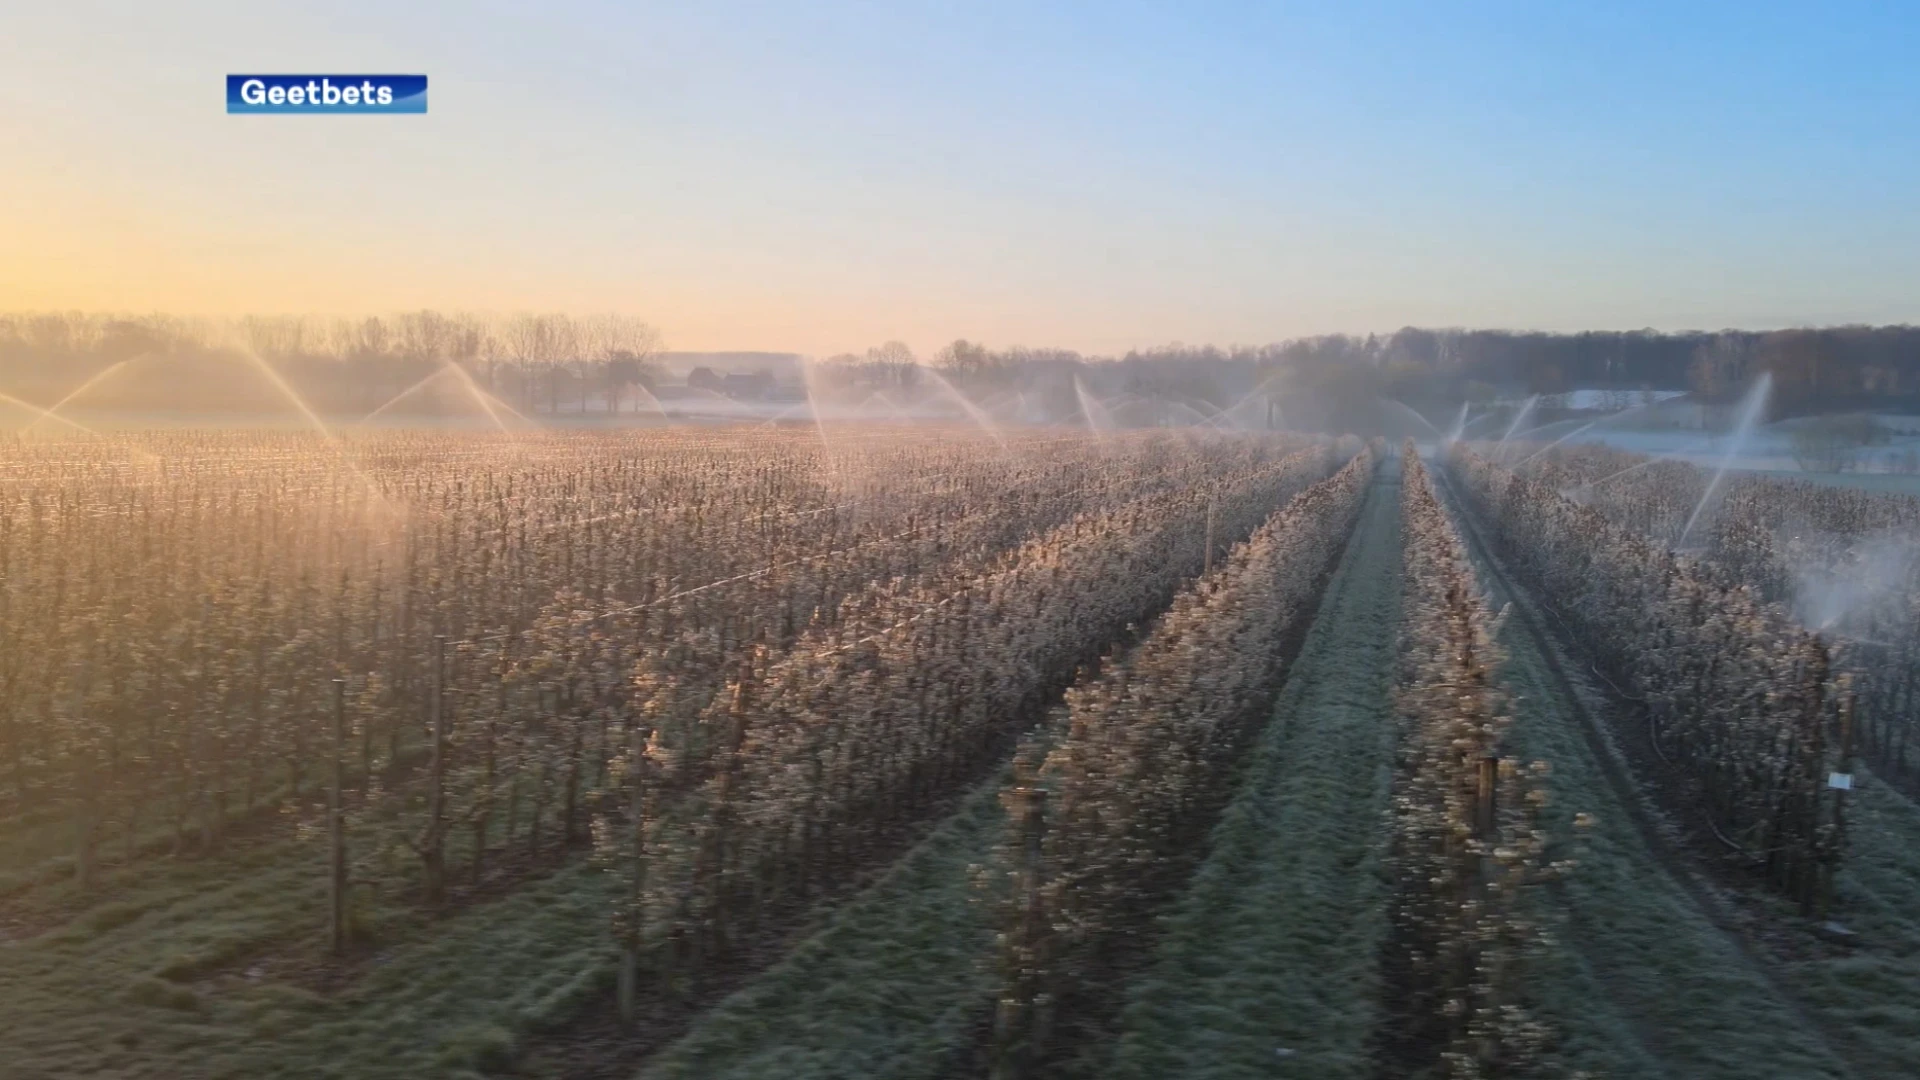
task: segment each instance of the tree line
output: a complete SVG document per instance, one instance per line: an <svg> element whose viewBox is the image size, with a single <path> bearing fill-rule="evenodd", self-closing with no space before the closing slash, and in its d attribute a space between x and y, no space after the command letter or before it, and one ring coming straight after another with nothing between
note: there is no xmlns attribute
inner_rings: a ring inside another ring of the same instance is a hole
<svg viewBox="0 0 1920 1080"><path fill-rule="evenodd" d="M1270 390L1295 426L1381 431L1380 400L1449 409L1464 401L1588 388L1685 390L1710 403L1731 402L1763 371L1772 374L1774 416L1869 409L1920 411L1920 327L1889 325L1753 331L1592 331L1564 333L1406 327L1389 334L1309 336L1260 345L1171 345L1100 356L1061 348L995 347L961 338L922 356L901 340L816 359L815 386L885 393L923 389L934 375L976 397L1022 397L1033 413L1058 420L1082 414L1076 382L1099 399L1141 398L1165 409L1215 415ZM227 320L69 312L0 314L0 385L10 394L45 405L113 364L129 369L90 392L90 404L159 407L207 405L206 384L222 386L215 405L234 397L271 398L272 387L232 378L231 359L244 353L266 359L303 394L337 411L368 410L451 366L521 412L637 411L661 375L662 338L656 328L633 316L550 313L493 316L425 310L379 317L250 316ZM452 380L439 391L467 392Z"/></svg>
<svg viewBox="0 0 1920 1080"><path fill-rule="evenodd" d="M1120 362L1144 365L1168 361L1221 365L1241 364L1314 372L1372 369L1382 392L1409 400L1432 399L1456 403L1496 391L1549 395L1582 388L1687 390L1715 404L1733 401L1764 371L1773 375L1772 409L1776 417L1848 409L1920 406L1920 326L1855 326L1765 331L1590 331L1567 333L1405 328L1388 335L1326 335L1253 348L1179 347L1128 353Z"/></svg>
<svg viewBox="0 0 1920 1080"><path fill-rule="evenodd" d="M482 397L522 412L638 411L659 376L663 339L653 325L632 316L549 313L494 316L426 310L384 316L248 316L227 320L156 315L132 316L78 312L0 314L0 385L10 394L44 408L98 376L79 403L96 408L198 408L219 410L286 406L282 392L271 380L240 374L240 367L263 360L313 407L330 412L370 412L388 403L411 412L454 398L471 412Z"/></svg>
<svg viewBox="0 0 1920 1080"><path fill-rule="evenodd" d="M1621 407L1638 402L1632 391L1683 390L1710 404L1731 404L1761 373L1772 373L1772 418L1851 410L1920 410L1920 328L1898 325L1717 332L1599 331L1563 333L1407 328L1385 335L1321 335L1262 345L1172 345L1097 357L1063 349L993 348L963 338L949 343L924 362L956 383L970 388L1068 392L1074 377L1102 395L1134 395L1224 410L1267 387L1296 425L1318 416L1326 430L1380 430L1379 402L1391 399L1444 412L1463 402L1596 388L1622 391ZM894 343L830 359L843 370L876 378L917 364L906 346Z"/></svg>

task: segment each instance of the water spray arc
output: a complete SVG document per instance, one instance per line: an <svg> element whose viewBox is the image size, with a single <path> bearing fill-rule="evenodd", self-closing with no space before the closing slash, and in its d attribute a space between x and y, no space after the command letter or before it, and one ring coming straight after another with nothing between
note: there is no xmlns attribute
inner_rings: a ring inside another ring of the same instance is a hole
<svg viewBox="0 0 1920 1080"><path fill-rule="evenodd" d="M1086 388L1079 376L1075 374L1072 380L1078 406L1089 431L1097 441L1104 443L1106 434L1116 426L1110 410L1094 398Z"/></svg>
<svg viewBox="0 0 1920 1080"><path fill-rule="evenodd" d="M1713 497L1763 413L1770 394L1772 373L1763 371L1742 403L1726 452L1702 496L1681 532L1675 547L1684 547L1691 532Z"/></svg>
<svg viewBox="0 0 1920 1080"><path fill-rule="evenodd" d="M1597 426L1605 424L1639 411L1653 407L1659 402L1647 402L1591 421L1562 436L1524 458L1512 467L1517 469L1543 454Z"/></svg>
<svg viewBox="0 0 1920 1080"><path fill-rule="evenodd" d="M45 410L44 414L34 419L22 429L22 433L30 432L45 419L64 419L57 415L62 408L137 360L144 358L146 354L115 362L90 377Z"/></svg>
<svg viewBox="0 0 1920 1080"><path fill-rule="evenodd" d="M51 419L89 435L100 434L96 430L79 423L58 415L51 410L5 393L0 393L0 402L13 405L33 412L40 419Z"/></svg>
<svg viewBox="0 0 1920 1080"><path fill-rule="evenodd" d="M1492 452L1492 460L1500 461L1508 442L1521 427L1526 418L1531 414L1539 399L1537 394L1528 398L1519 411L1515 414L1504 435L1494 448Z"/></svg>
<svg viewBox="0 0 1920 1080"><path fill-rule="evenodd" d="M933 381L934 385L958 404L965 414L971 419L1004 450L1007 445L1002 434L989 416L962 393L949 381L931 368L922 369L922 374Z"/></svg>
<svg viewBox="0 0 1920 1080"><path fill-rule="evenodd" d="M446 368L439 368L393 396L357 421L352 426L364 426L393 407L446 375Z"/></svg>
<svg viewBox="0 0 1920 1080"><path fill-rule="evenodd" d="M1416 410L1397 399L1385 398L1379 398L1380 402L1394 406L1418 421L1434 434L1444 440L1446 436L1441 430L1423 415Z"/></svg>

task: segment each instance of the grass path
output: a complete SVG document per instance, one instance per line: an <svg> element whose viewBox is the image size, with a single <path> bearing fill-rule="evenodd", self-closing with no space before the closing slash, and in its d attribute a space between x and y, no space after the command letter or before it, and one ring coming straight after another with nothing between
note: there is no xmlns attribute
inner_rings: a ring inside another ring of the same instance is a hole
<svg viewBox="0 0 1920 1080"><path fill-rule="evenodd" d="M1379 866L1384 846L1394 726L1391 701L1399 616L1400 546L1398 467L1387 461L1377 476L1356 529L1277 704L1275 718L1253 750L1242 784L1213 834L1213 849L1167 921L1167 931L1148 969L1130 990L1110 1076L1133 1078L1370 1077L1373 1067L1368 1046L1377 1016L1377 955L1385 928L1385 885Z"/></svg>
<svg viewBox="0 0 1920 1080"><path fill-rule="evenodd" d="M1566 1064L1617 1078L1671 1078L1675 1080L1746 1080L1755 1076L1805 1078L1855 1076L1811 1018L1724 924L1710 887L1658 852L1666 846L1626 775L1586 710L1605 705L1565 674L1579 669L1560 660L1541 628L1543 616L1525 595L1518 595L1449 490L1449 500L1495 604L1516 605L1500 636L1510 655L1502 676L1518 700L1509 742L1515 754L1552 763L1550 826L1559 837L1571 836L1573 814L1587 811L1598 819L1580 841L1579 866L1546 900L1548 923L1560 944L1534 978L1541 1014L1563 1034Z"/></svg>
<svg viewBox="0 0 1920 1080"><path fill-rule="evenodd" d="M309 868L242 874L224 887L210 883L202 894L142 911L128 922L89 933L56 933L0 951L0 984L7 987L0 1051L9 1078L99 1075L134 1077L308 1077L453 1076L510 1052L516 1032L565 1007L573 996L597 990L609 965L603 875L577 864L499 900L446 920L432 937L400 944L379 955L351 988L331 998L272 981L223 977L215 987L166 977L165 955L197 958L221 942L251 938L257 921L276 922L284 903L303 903L314 889Z"/></svg>
<svg viewBox="0 0 1920 1080"><path fill-rule="evenodd" d="M1849 849L1836 885L1835 917L1861 936L1861 944L1851 951L1827 950L1784 962L1784 978L1829 1025L1840 1029L1849 1056L1870 1076L1920 1076L1920 806L1864 773L1864 782L1849 805Z"/></svg>
<svg viewBox="0 0 1920 1080"><path fill-rule="evenodd" d="M729 1080L813 1080L857 1076L907 1080L940 1076L973 1036L973 1026L994 995L995 980L988 966L994 942L992 916L973 888L973 868L986 862L1002 831L1004 814L997 798L1006 776L998 773L969 796L956 813L872 887L842 908L824 930L698 1021L687 1035L648 1064L642 1077Z"/></svg>

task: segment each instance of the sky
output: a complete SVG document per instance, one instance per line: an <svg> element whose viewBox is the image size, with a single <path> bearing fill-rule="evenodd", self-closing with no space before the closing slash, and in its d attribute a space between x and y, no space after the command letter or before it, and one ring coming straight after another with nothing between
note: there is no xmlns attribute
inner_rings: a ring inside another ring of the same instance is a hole
<svg viewBox="0 0 1920 1080"><path fill-rule="evenodd" d="M899 338L924 354L955 338L1106 353L1171 342L1258 343L1327 332L1387 332L1404 325L1672 329L1920 321L1920 5L1829 3L1263 3L688 3L53 3L0 0L0 309L367 314L411 309L616 311L646 316L674 349L778 349L825 355ZM428 74L426 116L227 116L223 83L228 72Z"/></svg>

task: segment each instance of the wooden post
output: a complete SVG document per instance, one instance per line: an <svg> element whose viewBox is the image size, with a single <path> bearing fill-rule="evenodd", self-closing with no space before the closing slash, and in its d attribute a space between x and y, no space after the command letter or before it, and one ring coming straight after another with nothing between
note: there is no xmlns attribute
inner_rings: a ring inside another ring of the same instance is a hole
<svg viewBox="0 0 1920 1080"><path fill-rule="evenodd" d="M1476 798L1474 830L1479 849L1470 890L1473 906L1471 935L1462 958L1466 966L1459 974L1469 1001L1475 1003L1459 1020L1462 1032L1472 1032L1472 1015L1483 1009L1498 1013L1503 1005L1504 978L1500 972L1501 945L1485 938L1499 935L1499 923L1488 908L1490 888L1499 866L1493 853L1498 843L1497 788L1500 757L1489 752L1478 759L1476 774ZM1500 1039L1485 1031L1476 1036L1470 1035L1477 1057L1484 1067L1496 1061ZM1485 991L1474 988L1484 979Z"/></svg>
<svg viewBox="0 0 1920 1080"><path fill-rule="evenodd" d="M446 728L444 693L446 636L436 634L432 648L432 669L429 694L429 715L432 741L430 753L428 815L422 853L425 875L424 888L428 904L438 904L443 897L444 883L445 748Z"/></svg>
<svg viewBox="0 0 1920 1080"><path fill-rule="evenodd" d="M86 752L78 756L79 764L75 778L79 804L75 825L76 829L74 862L76 887L82 891L90 890L95 882L96 861L95 856L98 815L96 804L101 784L93 775L97 765L96 753ZM86 710L94 667L90 666L82 673L82 682L78 696L81 708ZM114 705L108 708L117 708L117 696Z"/></svg>
<svg viewBox="0 0 1920 1080"><path fill-rule="evenodd" d="M1846 838L1845 811L1848 789L1837 787L1834 791L1834 841L1829 857L1823 860L1823 868L1819 915L1824 918L1830 909L1833 895L1833 878L1844 848ZM1848 777L1847 783L1851 783L1856 698L1848 677L1843 675L1839 717L1839 746L1838 772Z"/></svg>
<svg viewBox="0 0 1920 1080"><path fill-rule="evenodd" d="M343 953L348 943L347 908L348 875L344 833L344 777L343 752L346 734L345 713L345 679L332 679L333 690L331 768L328 817L329 849L328 874L329 950L336 955Z"/></svg>
<svg viewBox="0 0 1920 1080"><path fill-rule="evenodd" d="M1210 496L1207 507L1205 550L1204 572L1211 572L1213 564L1216 541L1217 515L1217 499Z"/></svg>
<svg viewBox="0 0 1920 1080"><path fill-rule="evenodd" d="M631 860L620 966L617 977L617 990L619 1013L623 1023L631 1023L635 1016L640 952L644 946L644 910L647 873L645 834L646 829L647 729L636 720L629 720L630 839L629 856Z"/></svg>
<svg viewBox="0 0 1920 1080"><path fill-rule="evenodd" d="M1475 827L1476 837L1482 841L1491 844L1496 838L1497 825L1496 816L1497 807L1496 802L1499 759L1497 755L1490 754L1479 758L1477 775L1477 798Z"/></svg>
<svg viewBox="0 0 1920 1080"><path fill-rule="evenodd" d="M498 662L495 668L495 702L483 728L484 741L480 805L471 822L474 848L472 879L476 885L484 878L486 852L498 791L498 771L499 722L508 710L507 674L509 670L508 643L503 640L500 645Z"/></svg>
<svg viewBox="0 0 1920 1080"><path fill-rule="evenodd" d="M1004 959L1003 988L997 1011L991 1080L1026 1080L1036 1074L1047 1035L1049 1005L1044 990L1048 928L1042 893L1042 861L1047 795L1046 789L1022 785L1011 792L1018 814L1022 845L1019 887L1023 896L1023 909L1016 934Z"/></svg>

